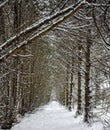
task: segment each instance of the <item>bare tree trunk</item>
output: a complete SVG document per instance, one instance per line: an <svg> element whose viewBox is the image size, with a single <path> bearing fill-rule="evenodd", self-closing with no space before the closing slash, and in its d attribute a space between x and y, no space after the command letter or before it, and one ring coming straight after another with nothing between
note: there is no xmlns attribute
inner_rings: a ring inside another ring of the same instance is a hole
<svg viewBox="0 0 110 130"><path fill-rule="evenodd" d="M69 84L69 64L67 64L66 77L66 81L65 94L65 105L68 109L68 96L69 92L68 94Z"/></svg>
<svg viewBox="0 0 110 130"><path fill-rule="evenodd" d="M64 104L67 108L68 106L68 87L66 85L64 89L65 89L65 104Z"/></svg>
<svg viewBox="0 0 110 130"><path fill-rule="evenodd" d="M86 50L85 54L86 62L85 72L86 70L85 75L85 112L84 121L89 123L90 114L91 100L90 101L91 97L90 95L91 93L89 84L90 85L89 83L90 81L90 65L91 67L90 62L90 55L91 41L90 36L87 37Z"/></svg>
<svg viewBox="0 0 110 130"><path fill-rule="evenodd" d="M78 98L77 107L77 113L76 114L80 115L81 113L81 102L82 104L81 99L81 57L80 59L81 53L81 46L79 46L78 49L78 57L79 55L78 60L78 89L77 100Z"/></svg>
<svg viewBox="0 0 110 130"><path fill-rule="evenodd" d="M74 61L72 56L72 61L71 65L72 63L71 70L71 76L69 90L69 109L71 112L72 108L72 103L73 91L73 73Z"/></svg>
<svg viewBox="0 0 110 130"><path fill-rule="evenodd" d="M0 41L3 42L4 42L5 38L5 22L3 9L2 7L0 10Z"/></svg>

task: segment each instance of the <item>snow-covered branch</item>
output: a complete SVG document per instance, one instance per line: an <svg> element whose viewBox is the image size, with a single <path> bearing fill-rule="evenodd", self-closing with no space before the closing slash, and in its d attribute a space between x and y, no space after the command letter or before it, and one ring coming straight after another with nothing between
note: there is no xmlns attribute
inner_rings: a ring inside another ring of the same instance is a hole
<svg viewBox="0 0 110 130"><path fill-rule="evenodd" d="M30 43L34 39L44 35L46 33L51 30L55 27L59 25L62 22L67 19L74 14L79 10L84 7L82 6L85 5L85 1L84 0L82 1L83 0L80 1L74 5L70 6L67 8L59 12L58 12L51 16L39 21L35 23L29 27L22 31L18 34L12 37L3 43L0 47L1 53L0 60L3 60L3 58L7 57L15 52L15 50L17 50L26 44ZM27 36L26 40L24 42L22 41L19 42L18 45L14 45L17 46L13 49L10 47L12 49L8 50L6 49L13 44L18 38L22 38L21 39L25 36L25 37ZM29 36L30 35L33 37L29 38ZM37 33L36 31L37 29ZM4 51L5 49L5 53Z"/></svg>
<svg viewBox="0 0 110 130"><path fill-rule="evenodd" d="M4 7L8 2L10 0L5 0L4 2L0 3L0 8Z"/></svg>

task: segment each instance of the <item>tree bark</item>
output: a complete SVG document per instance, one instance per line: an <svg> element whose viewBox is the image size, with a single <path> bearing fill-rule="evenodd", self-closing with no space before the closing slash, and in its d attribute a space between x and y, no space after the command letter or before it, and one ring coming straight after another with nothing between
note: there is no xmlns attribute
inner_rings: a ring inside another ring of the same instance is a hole
<svg viewBox="0 0 110 130"><path fill-rule="evenodd" d="M79 46L78 49L78 57L79 55L78 60L78 89L77 100L78 98L77 107L77 114L80 115L81 113L81 57L80 59L81 53L81 46Z"/></svg>
<svg viewBox="0 0 110 130"><path fill-rule="evenodd" d="M72 103L73 89L73 76L74 70L73 72L74 66L74 60L72 56L71 61L72 61L71 66L72 64L71 69L71 75L70 79L71 77L70 81L69 92L69 109L71 112L72 108Z"/></svg>
<svg viewBox="0 0 110 130"><path fill-rule="evenodd" d="M90 79L90 65L91 67L90 62L90 50L91 46L90 33L88 37L87 35L86 49L85 56L86 63L85 70L86 71L85 74L85 112L84 121L88 123L89 123L90 114L91 104L90 100L91 98L90 93L91 95L90 86L89 87L90 83L89 85Z"/></svg>
<svg viewBox="0 0 110 130"><path fill-rule="evenodd" d="M4 42L5 40L5 23L4 12L2 8L0 10L0 42Z"/></svg>
<svg viewBox="0 0 110 130"><path fill-rule="evenodd" d="M68 109L68 97L69 91L68 93L69 85L69 65L67 64L66 77L66 81L65 94L65 105Z"/></svg>

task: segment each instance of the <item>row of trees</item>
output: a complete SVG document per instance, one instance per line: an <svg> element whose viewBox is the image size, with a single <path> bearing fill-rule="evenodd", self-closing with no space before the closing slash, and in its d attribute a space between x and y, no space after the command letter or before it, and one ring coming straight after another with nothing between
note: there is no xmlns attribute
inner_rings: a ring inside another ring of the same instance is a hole
<svg viewBox="0 0 110 130"><path fill-rule="evenodd" d="M56 62L60 62L60 67L62 71L63 68L63 77L62 77L61 72L59 75L60 79L58 79L61 84L64 88L61 87L61 97L60 99L63 104L70 110L75 107L73 105L77 103L77 110L76 115L81 115L84 111L84 121L89 122L90 122L90 119L97 113L93 114L93 109L97 107L100 107L101 111L100 111L102 114L102 110L105 114L105 111L109 110L109 106L110 102L109 99L110 95L109 92L110 88L109 79L110 78L109 71L109 52L103 47L103 44L98 46L95 42L95 45L94 42L90 37L86 39L81 39L79 43L77 43L77 41L71 39L69 42L68 37L68 36L66 33L65 38L61 39L61 42L56 45L57 46L57 58ZM62 78L63 78L63 81L62 82Z"/></svg>
<svg viewBox="0 0 110 130"><path fill-rule="evenodd" d="M42 39L38 39L40 40L35 40L33 41L31 46L27 45L28 46L25 46L10 58L6 59L0 63L0 122L1 128L6 129L10 128L12 127L12 123L17 121L18 114L22 115L23 117L25 113L28 113L33 111L33 110L41 105L45 104L50 100L51 90L50 81L49 81L51 73L51 70L49 70L49 66L51 51L51 50L47 43L47 46L45 43ZM32 4L35 1L24 1L13 0L15 1L10 1L2 8L0 8L0 44L3 45L3 42L10 38L11 36L15 35L17 36L19 32L25 28L29 25L31 25L33 21L37 20L40 16L40 12L36 6ZM23 39L20 37L14 41L12 47L15 47L18 42L25 39L25 36ZM11 49L9 47L7 51Z"/></svg>
<svg viewBox="0 0 110 130"><path fill-rule="evenodd" d="M63 104L70 110L75 107L74 106L77 102L77 108L76 115L84 114L84 121L86 122L90 122L93 117L96 116L103 115L103 111L105 113L109 110L110 100L109 102L110 93L109 95L110 85L110 56L109 52L110 46L109 41L110 43L109 30L110 29L109 22L110 22L109 15L109 5L107 5L107 3L109 4L109 1L104 2L98 1L90 1L92 2L90 7L85 7L85 9L82 9L71 18L62 24L61 24L55 29L54 33L56 37L57 41L56 44L53 45L56 50L54 61L54 63L56 59L57 68L60 68L60 71L56 72L56 81L58 82L56 86L61 88L60 89L60 97L58 97L62 104ZM100 114L98 113L93 113L94 108L97 108L95 107L99 108ZM103 12L102 10L103 7Z"/></svg>
<svg viewBox="0 0 110 130"><path fill-rule="evenodd" d="M0 4L0 73L0 84L1 88L0 91L1 95L0 99L1 101L0 108L1 116L2 128L7 128L11 127L15 119L17 114L23 114L30 111L34 110L34 108L46 103L49 101L51 90L53 86L56 92L58 100L59 100L71 111L75 103L77 103L77 115L84 113L84 121L89 122L91 117L93 117L93 108L102 104L106 105L106 111L110 104L109 101L109 93L107 93L110 86L108 88L103 86L104 82L109 80L110 76L110 63L109 59L110 55L109 53L110 45L109 46L110 39L109 35L110 29L109 25L110 21L109 16L110 18L110 0L103 1L95 0L80 1L74 0L48 0L44 1L30 0L2 0ZM59 26L53 30L54 32L51 31L55 26ZM45 33L50 32L48 35L44 36ZM64 22L62 21L67 20Z"/></svg>

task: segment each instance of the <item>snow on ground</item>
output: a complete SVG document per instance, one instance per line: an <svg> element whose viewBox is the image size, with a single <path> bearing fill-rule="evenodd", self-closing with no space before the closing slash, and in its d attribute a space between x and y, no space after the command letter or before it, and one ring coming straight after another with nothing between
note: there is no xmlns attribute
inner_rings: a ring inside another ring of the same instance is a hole
<svg viewBox="0 0 110 130"><path fill-rule="evenodd" d="M51 102L47 105L39 109L40 110L36 112L27 116L24 118L22 120L19 124L15 125L11 130L103 130L102 127L101 123L98 122L93 124L92 126L88 126L85 122L84 124L81 117L75 118L74 119L75 111L70 112L68 111L62 106L57 102L55 101L53 101Z"/></svg>

